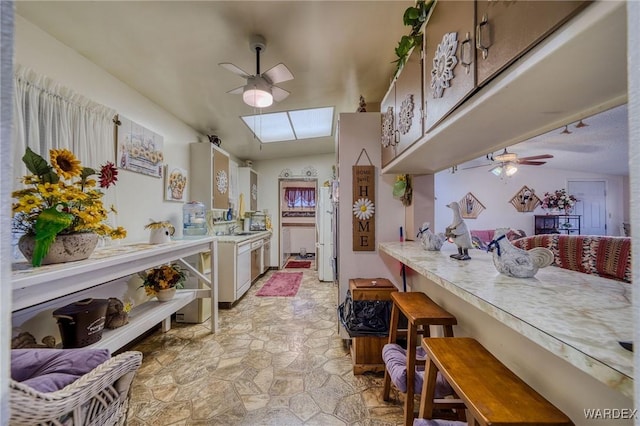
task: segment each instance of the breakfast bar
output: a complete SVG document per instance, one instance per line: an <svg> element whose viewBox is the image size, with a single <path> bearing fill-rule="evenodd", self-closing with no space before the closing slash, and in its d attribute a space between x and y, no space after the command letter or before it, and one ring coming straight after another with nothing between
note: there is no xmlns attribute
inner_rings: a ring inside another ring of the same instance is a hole
<svg viewBox="0 0 640 426"><path fill-rule="evenodd" d="M556 395L565 401L560 404L578 425L586 416L583 410L593 408L633 408L633 353L622 348L618 341L631 341L633 334L631 284L551 266L539 270L535 277L527 279L512 278L499 273L494 266L491 253L475 249L470 253L472 260L460 261L448 257L457 250L453 244L446 243L441 251L425 251L417 241L379 243L380 251L405 264L410 270L407 277L408 291L423 291L459 318L459 327L455 335L470 335L491 344L493 352L527 381L533 380L532 386L552 397ZM598 396L593 399L607 405L594 406L579 396L570 397L567 393L589 393L593 387L606 394L605 398ZM579 377L575 386L563 382L562 375ZM541 362L534 357L541 352L549 362ZM560 374L553 378L555 370ZM591 377L582 377L582 372Z"/></svg>

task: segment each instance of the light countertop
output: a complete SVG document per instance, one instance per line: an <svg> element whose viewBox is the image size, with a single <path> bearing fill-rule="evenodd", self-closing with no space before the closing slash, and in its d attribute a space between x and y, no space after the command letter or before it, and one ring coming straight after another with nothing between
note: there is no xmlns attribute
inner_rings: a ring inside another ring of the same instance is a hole
<svg viewBox="0 0 640 426"><path fill-rule="evenodd" d="M524 279L513 278L498 273L493 264L492 255L481 250L470 250L471 261L460 261L452 259L448 256L457 251L455 245L446 243L441 252L426 251L416 242L391 242L379 244L380 250L403 263L425 277L590 375L627 396L633 397L633 353L622 348L617 341L631 340L633 335L632 290L631 284L551 266L539 270L535 277Z"/></svg>
<svg viewBox="0 0 640 426"><path fill-rule="evenodd" d="M236 243L236 244L259 239L267 237L272 235L272 231L269 230L265 231L253 231L246 233L242 231L240 235L237 234L233 235L220 235L213 237L220 243Z"/></svg>

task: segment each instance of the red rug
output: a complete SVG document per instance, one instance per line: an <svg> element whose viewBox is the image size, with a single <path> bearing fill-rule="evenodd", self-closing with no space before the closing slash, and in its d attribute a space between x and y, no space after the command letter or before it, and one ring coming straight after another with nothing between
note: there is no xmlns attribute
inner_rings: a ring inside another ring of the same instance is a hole
<svg viewBox="0 0 640 426"><path fill-rule="evenodd" d="M311 264L311 261L305 261L289 260L285 266L285 268L310 268Z"/></svg>
<svg viewBox="0 0 640 426"><path fill-rule="evenodd" d="M301 282L303 273L299 272L291 273L275 272L265 283L261 289L255 294L258 296L273 296L290 297L296 295Z"/></svg>

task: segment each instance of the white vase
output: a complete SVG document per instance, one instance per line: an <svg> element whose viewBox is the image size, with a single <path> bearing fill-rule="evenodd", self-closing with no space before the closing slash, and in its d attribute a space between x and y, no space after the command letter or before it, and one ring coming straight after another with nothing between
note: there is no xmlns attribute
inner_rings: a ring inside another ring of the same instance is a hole
<svg viewBox="0 0 640 426"><path fill-rule="evenodd" d="M159 302L164 302L172 300L174 297L176 292L176 288L172 286L172 288L160 290L156 291L156 296Z"/></svg>

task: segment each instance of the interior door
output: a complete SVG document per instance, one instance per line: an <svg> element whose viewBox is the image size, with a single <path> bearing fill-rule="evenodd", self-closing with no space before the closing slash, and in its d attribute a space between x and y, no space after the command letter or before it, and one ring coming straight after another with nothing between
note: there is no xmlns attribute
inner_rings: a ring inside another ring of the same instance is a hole
<svg viewBox="0 0 640 426"><path fill-rule="evenodd" d="M573 194L578 200L572 213L581 216L581 235L607 235L606 212L606 181L569 181L567 188L568 193Z"/></svg>

